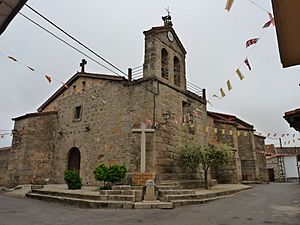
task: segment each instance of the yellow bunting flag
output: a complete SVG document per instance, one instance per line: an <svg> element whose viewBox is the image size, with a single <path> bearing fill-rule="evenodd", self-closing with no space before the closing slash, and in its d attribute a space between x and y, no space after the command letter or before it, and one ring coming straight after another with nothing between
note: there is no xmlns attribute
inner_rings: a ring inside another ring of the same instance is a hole
<svg viewBox="0 0 300 225"><path fill-rule="evenodd" d="M62 82L60 83L63 84L64 87L68 89L69 88L68 85Z"/></svg>
<svg viewBox="0 0 300 225"><path fill-rule="evenodd" d="M233 4L234 0L227 0L226 6L225 9L229 12Z"/></svg>
<svg viewBox="0 0 300 225"><path fill-rule="evenodd" d="M229 92L232 88L232 85L230 81L230 80L227 81L227 86Z"/></svg>
<svg viewBox="0 0 300 225"><path fill-rule="evenodd" d="M225 129L222 129L222 133L224 136L225 132Z"/></svg>
<svg viewBox="0 0 300 225"><path fill-rule="evenodd" d="M240 80L243 80L244 78L244 76L238 68L236 71L236 72Z"/></svg>
<svg viewBox="0 0 300 225"><path fill-rule="evenodd" d="M226 95L223 89L224 88L220 88L220 92L222 97L225 97Z"/></svg>
<svg viewBox="0 0 300 225"><path fill-rule="evenodd" d="M218 131L216 127L214 130L214 133L217 133Z"/></svg>
<svg viewBox="0 0 300 225"><path fill-rule="evenodd" d="M233 135L233 131L231 129L229 134L232 136Z"/></svg>

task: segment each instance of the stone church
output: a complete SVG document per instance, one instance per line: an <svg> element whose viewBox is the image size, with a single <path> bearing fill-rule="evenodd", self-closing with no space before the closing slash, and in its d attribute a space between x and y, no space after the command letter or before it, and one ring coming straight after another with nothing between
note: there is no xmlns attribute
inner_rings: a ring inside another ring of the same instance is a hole
<svg viewBox="0 0 300 225"><path fill-rule="evenodd" d="M13 138L11 147L0 149L0 185L14 186L20 184L64 183L64 170L74 168L79 169L84 185L96 185L93 175L93 171L97 165L101 163L126 165L128 172L126 182L137 184L142 183L148 179L153 179L157 182L172 180L180 181L197 180L201 182L203 174L199 171L190 171L185 168L179 159L181 148L185 143L225 143L231 146L235 156L230 165L211 171L211 178L224 183L239 183L243 181L267 181L266 167L264 155L264 138L254 134L254 127L234 116L225 114L207 111L207 102L204 88L201 93L195 93L187 89L186 71L185 67L186 51L175 31L170 18L164 18L164 25L152 28L144 32L145 38L145 48L143 70L143 76L138 79L133 79L129 68L128 79L120 76L87 73L83 61L81 71L72 76L69 80L33 113L14 118ZM142 132L132 132L142 128L144 123L148 132L144 133L145 149L145 156L141 156L141 140Z"/></svg>

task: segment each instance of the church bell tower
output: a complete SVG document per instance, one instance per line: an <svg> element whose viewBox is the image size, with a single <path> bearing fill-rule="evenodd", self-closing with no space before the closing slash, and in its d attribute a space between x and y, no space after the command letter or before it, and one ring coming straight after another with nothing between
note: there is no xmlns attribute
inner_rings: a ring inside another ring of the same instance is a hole
<svg viewBox="0 0 300 225"><path fill-rule="evenodd" d="M178 89L186 90L185 60L186 55L186 51L184 48L173 27L170 14L162 17L164 24L164 26L154 27L149 30L144 32L145 38L145 51L143 69L144 78L152 77L156 77L165 83Z"/></svg>

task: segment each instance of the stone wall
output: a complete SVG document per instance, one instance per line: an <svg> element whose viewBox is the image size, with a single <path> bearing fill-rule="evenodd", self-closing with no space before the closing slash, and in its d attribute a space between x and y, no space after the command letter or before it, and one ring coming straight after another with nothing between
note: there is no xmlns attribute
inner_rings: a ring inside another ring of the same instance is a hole
<svg viewBox="0 0 300 225"><path fill-rule="evenodd" d="M259 170L259 175L258 179L261 181L265 182L269 182L269 177L268 172L266 159L265 152L265 137L257 135L255 135L255 145L256 153L257 163Z"/></svg>
<svg viewBox="0 0 300 225"><path fill-rule="evenodd" d="M236 125L234 123L218 120L213 120L213 128L209 129L210 137L213 137L210 142L214 144L225 144L232 148L233 157L232 161L226 166L222 166L216 169L212 169L212 175L214 179L217 179L218 183L240 183L242 179L241 170L241 164L238 150L237 131Z"/></svg>
<svg viewBox="0 0 300 225"><path fill-rule="evenodd" d="M15 119L14 133L10 155L7 176L7 182L8 186L14 186L20 184L37 183L35 184L45 183L45 179L49 179L53 170L51 164L53 155L54 143L54 138L56 126L57 114L55 113L42 113L21 117Z"/></svg>
<svg viewBox="0 0 300 225"><path fill-rule="evenodd" d="M273 170L274 172L274 176L275 182L285 182L285 175L283 163L283 158L281 157L276 156L272 156L267 159L267 168Z"/></svg>
<svg viewBox="0 0 300 225"><path fill-rule="evenodd" d="M0 148L0 186L6 186L7 184L6 179L8 178L6 177L8 166L10 152L10 148Z"/></svg>
<svg viewBox="0 0 300 225"><path fill-rule="evenodd" d="M204 101L200 97L178 89L157 79L153 79L142 84L153 87L153 92L158 94L152 95L151 104L149 105L145 104L141 105L146 111L148 107L148 113L142 114L140 119L144 120L145 118L153 120L160 125L153 135L152 145L148 145L150 150L152 146L152 152L147 152L148 156L151 160L147 162L147 171L153 171L157 173L157 181L168 180L197 179L201 179L202 175L197 171L189 171L181 164L180 157L181 148L184 144L191 143L197 143L202 144L206 141L204 137L205 121L207 117L206 112L206 107ZM163 114L168 113L172 116L168 121L164 121ZM139 144L134 147L138 149ZM197 108L197 114L194 113Z"/></svg>
<svg viewBox="0 0 300 225"><path fill-rule="evenodd" d="M113 164L123 164L132 172L131 158L133 158L131 149L132 141L132 133L131 135L132 123L129 104L129 88L124 88L123 83L106 80L102 80L86 91L67 96L58 100L58 118L57 135L54 154L53 167L55 170L52 177L55 183L63 183L63 173L68 167L68 155L70 150L75 147L79 149L81 157L80 168L80 174L84 185L97 185L92 172L99 163ZM81 106L81 114L79 119L74 117L76 107Z"/></svg>
<svg viewBox="0 0 300 225"><path fill-rule="evenodd" d="M256 154L255 145L254 135L252 130L240 129L238 131L238 138L239 154L241 159L242 177L243 181L255 181L259 179L259 168L257 162Z"/></svg>

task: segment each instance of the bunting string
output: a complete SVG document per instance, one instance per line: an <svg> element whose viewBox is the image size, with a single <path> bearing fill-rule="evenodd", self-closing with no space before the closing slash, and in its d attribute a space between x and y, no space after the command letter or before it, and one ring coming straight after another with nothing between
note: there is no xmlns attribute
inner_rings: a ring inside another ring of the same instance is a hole
<svg viewBox="0 0 300 225"><path fill-rule="evenodd" d="M53 82L51 81L53 80L62 84L66 87L67 87L65 83L58 80L49 75L47 75L47 74L36 69L32 66L29 66L25 63L12 56L10 56L1 52L0 53L0 54L2 57L14 62L28 69L32 72L42 75L48 82L49 83Z"/></svg>

